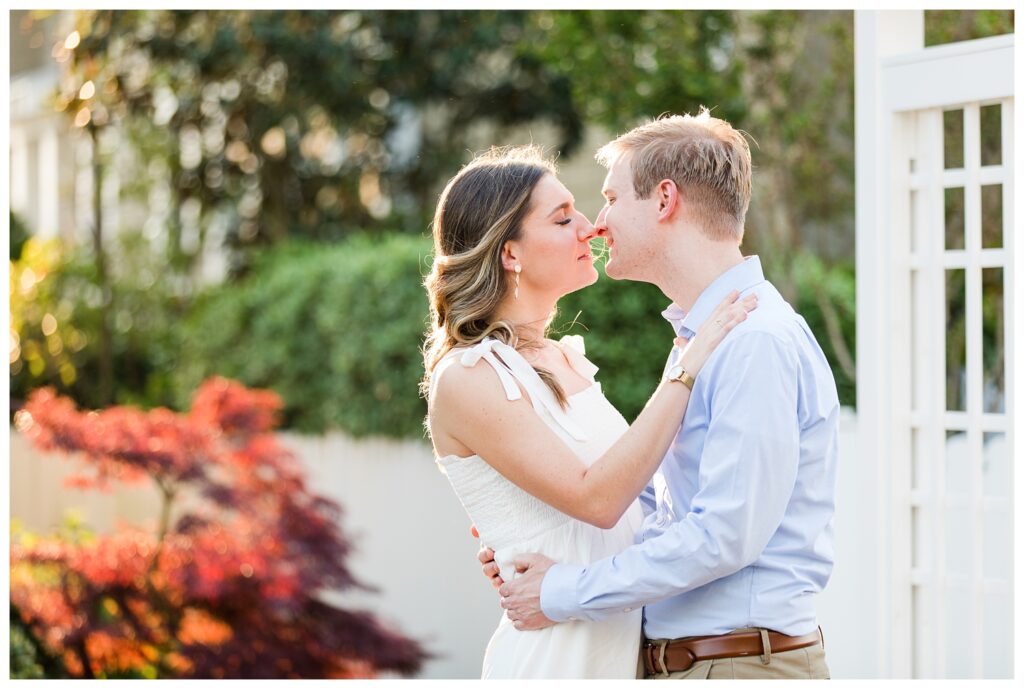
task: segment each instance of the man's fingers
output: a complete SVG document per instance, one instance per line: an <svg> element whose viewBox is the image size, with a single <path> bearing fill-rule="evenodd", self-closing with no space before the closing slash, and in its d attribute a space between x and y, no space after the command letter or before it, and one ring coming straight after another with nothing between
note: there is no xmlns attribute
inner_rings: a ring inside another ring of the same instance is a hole
<svg viewBox="0 0 1024 689"><path fill-rule="evenodd" d="M478 559L482 564L486 564L494 560L494 551L487 547L482 547L478 552Z"/></svg>

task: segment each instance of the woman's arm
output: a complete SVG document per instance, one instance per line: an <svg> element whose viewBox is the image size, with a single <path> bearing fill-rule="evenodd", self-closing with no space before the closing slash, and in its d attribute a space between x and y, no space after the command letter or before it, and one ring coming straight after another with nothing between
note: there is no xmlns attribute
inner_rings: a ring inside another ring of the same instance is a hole
<svg viewBox="0 0 1024 689"><path fill-rule="evenodd" d="M649 481L676 434L683 417L690 393L687 385L663 380L629 430L589 468L543 421L526 398L509 402L489 365L470 368L452 366L438 382L431 408L430 423L432 433L440 432L458 441L519 487L570 516L602 528L611 528ZM756 307L756 296L735 302L738 293L732 293L723 301L685 349L680 362L695 377L709 354L734 326L746 319L747 311Z"/></svg>

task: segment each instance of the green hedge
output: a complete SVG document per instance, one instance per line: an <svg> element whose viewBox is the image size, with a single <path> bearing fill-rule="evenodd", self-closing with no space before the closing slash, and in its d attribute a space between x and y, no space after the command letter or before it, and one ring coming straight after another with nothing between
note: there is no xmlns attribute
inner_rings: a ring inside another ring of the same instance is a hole
<svg viewBox="0 0 1024 689"><path fill-rule="evenodd" d="M248 385L271 388L281 395L285 403L284 425L306 433L339 427L354 436L376 435L422 437L425 406L416 389L423 370L419 348L427 322L427 300L421 284L431 246L427 239L402 235L373 238L358 236L339 244L323 245L295 243L276 247L257 257L249 275L239 282L226 284L200 297L184 329L181 348L186 353L177 376L178 406L185 409L189 395L203 378L214 373L237 379Z"/></svg>
<svg viewBox="0 0 1024 689"><path fill-rule="evenodd" d="M356 436L422 437L425 406L416 391L422 371L420 349L427 322L427 299L420 283L429 266L431 245L426 238L392 235L374 238L361 236L333 245L291 244L269 249L257 258L250 274L241 281L220 286L200 298L182 333L181 361L177 375L178 407L187 408L189 394L204 377L216 373L277 391L285 399L285 426L311 434L336 427ZM563 298L551 335L579 334L585 336L588 356L602 369L599 375L605 393L628 420L635 418L656 386L674 333L660 314L669 300L652 284L610 280L602 272L597 284ZM855 330L852 269L825 266L811 257L793 261L798 295L794 304L809 322L830 361L836 362L820 309L819 292L825 293L836 307L846 344L852 348ZM834 365L843 404L854 403L853 383Z"/></svg>

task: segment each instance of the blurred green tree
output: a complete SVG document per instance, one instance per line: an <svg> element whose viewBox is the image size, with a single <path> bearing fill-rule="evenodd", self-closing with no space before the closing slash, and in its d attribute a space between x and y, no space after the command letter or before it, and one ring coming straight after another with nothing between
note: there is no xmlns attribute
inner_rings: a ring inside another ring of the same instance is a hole
<svg viewBox="0 0 1024 689"><path fill-rule="evenodd" d="M1014 33L1014 10L925 10L925 45L929 46L975 39L1004 34Z"/></svg>
<svg viewBox="0 0 1024 689"><path fill-rule="evenodd" d="M855 353L854 212L853 13L849 11L772 11L736 13L739 60L744 68L744 97L749 109L738 125L755 134L752 150L755 172L743 252L760 255L767 275L808 322L832 366L843 404L855 404Z"/></svg>
<svg viewBox="0 0 1024 689"><path fill-rule="evenodd" d="M563 11L544 10L529 13L529 22L518 50L570 78L572 99L584 121L620 133L662 113L695 112L701 104L714 108L714 115L736 122L747 112L742 90L742 66L735 51L738 13L724 10L669 10Z"/></svg>
<svg viewBox="0 0 1024 689"><path fill-rule="evenodd" d="M405 219L405 229L422 230L425 210L442 178L462 161L471 126L485 121L500 128L542 118L554 123L560 133L560 146L568 151L579 142L583 124L571 97L567 76L513 49L529 15L520 12L194 11L103 11L78 14L80 41L74 49L72 77L64 87L61 104L85 124L126 117L140 123L136 134L164 157L161 171L173 192L167 245L174 265L189 264L215 217L224 225L229 247L269 243L291 235L334 240L354 228L394 227L394 218ZM187 248L182 244L183 210L190 201L198 216L200 241Z"/></svg>

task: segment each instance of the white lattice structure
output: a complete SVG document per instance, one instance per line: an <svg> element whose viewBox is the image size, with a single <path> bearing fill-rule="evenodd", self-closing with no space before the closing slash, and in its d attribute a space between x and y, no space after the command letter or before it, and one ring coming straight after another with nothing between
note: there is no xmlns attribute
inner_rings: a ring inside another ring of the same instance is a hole
<svg viewBox="0 0 1024 689"><path fill-rule="evenodd" d="M903 12L858 12L856 16L858 393L859 457L843 459L867 463L873 468L878 492L863 526L876 529L878 550L873 579L865 583L865 597L878 602L875 649L883 677L1013 677L1013 430L1014 161L1013 35L924 48L923 11Z"/></svg>

